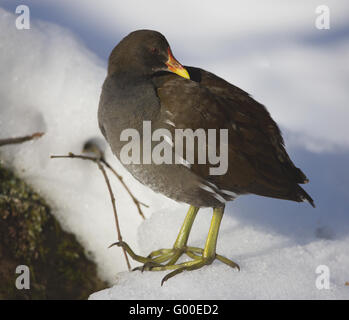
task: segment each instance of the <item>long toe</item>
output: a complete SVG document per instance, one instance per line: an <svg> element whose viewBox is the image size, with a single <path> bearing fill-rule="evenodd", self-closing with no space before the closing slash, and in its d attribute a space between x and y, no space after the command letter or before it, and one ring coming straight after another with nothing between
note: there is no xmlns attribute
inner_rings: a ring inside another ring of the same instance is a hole
<svg viewBox="0 0 349 320"><path fill-rule="evenodd" d="M203 267L212 263L212 259L211 258L207 258L201 257L201 258L190 261L180 264L176 265L177 267L176 269L168 274L163 278L161 282L161 286L169 279L180 273L184 272L185 271L191 271L199 269Z"/></svg>

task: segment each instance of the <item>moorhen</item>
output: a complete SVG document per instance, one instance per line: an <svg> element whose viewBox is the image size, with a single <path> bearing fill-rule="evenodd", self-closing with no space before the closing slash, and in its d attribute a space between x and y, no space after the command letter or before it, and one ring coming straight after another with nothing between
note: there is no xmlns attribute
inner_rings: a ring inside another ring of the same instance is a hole
<svg viewBox="0 0 349 320"><path fill-rule="evenodd" d="M212 73L196 67L183 67L174 57L166 38L159 32L148 30L139 30L131 33L120 41L110 54L107 75L101 93L98 114L99 125L114 154L118 157L129 172L141 183L170 198L191 205L175 242L173 248L153 251L148 257L137 256L125 242L119 242L115 244L124 247L131 257L145 265L135 269L150 270L173 270L161 282L185 270L195 270L211 263L215 258L239 270L236 263L216 253L217 237L226 202L235 199L238 195L251 194L300 202L306 200L314 207L313 199L298 185L309 182L303 172L293 164L285 149L284 143L280 130L264 106L252 98L249 94ZM218 138L206 144L201 141L190 148L195 152L194 160L187 161L188 150L184 153L173 148L176 132L183 132L186 128L209 135L210 130L225 130L227 137L225 144L227 159L227 169L212 175L212 163L198 161L200 149L206 156L212 143L215 156L221 151ZM213 216L204 249L188 246L187 242L192 225L200 207L213 207ZM168 153L169 145L171 157L181 161L156 161L151 155L157 143L161 150L160 154ZM160 128L170 135L155 138L146 136L145 126L153 134ZM193 260L175 264L183 253L187 255ZM125 150L131 136L133 143L138 142L137 146L128 146ZM128 161L131 152L133 161Z"/></svg>

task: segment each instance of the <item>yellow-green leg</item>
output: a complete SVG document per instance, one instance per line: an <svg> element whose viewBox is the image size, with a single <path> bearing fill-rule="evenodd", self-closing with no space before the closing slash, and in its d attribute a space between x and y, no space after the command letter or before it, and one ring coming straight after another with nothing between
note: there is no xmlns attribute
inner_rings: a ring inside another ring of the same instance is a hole
<svg viewBox="0 0 349 320"><path fill-rule="evenodd" d="M161 285L170 278L184 271L189 271L198 269L204 266L212 263L216 258L221 261L234 268L240 269L238 265L234 262L222 256L216 254L216 248L219 229L222 217L224 212L224 208L214 208L210 227L205 246L203 250L199 248L188 247L189 251L186 253L194 260L175 265L161 266L155 266L150 269L155 271L168 270L174 270L163 278ZM201 253L201 256L196 255L195 253Z"/></svg>
<svg viewBox="0 0 349 320"><path fill-rule="evenodd" d="M187 247L187 243L192 226L196 217L197 213L199 210L199 208L192 206L190 206L184 221L173 246L173 249L171 249L171 253L173 254L171 258L167 263L166 265L171 265L175 264L182 254L186 251ZM153 257L155 252L157 251L150 253L149 257Z"/></svg>
<svg viewBox="0 0 349 320"><path fill-rule="evenodd" d="M170 278L188 269L188 271L198 269L213 262L216 258L222 262L234 268L240 269L238 265L232 261L220 255L216 254L216 247L219 229L222 217L224 212L224 208L214 208L210 227L204 249L187 246L187 243L192 226L199 208L191 206L189 210L182 226L172 249L162 249L154 251L147 257L142 257L135 254L125 242L114 244L116 245L124 247L128 254L135 260L144 264L144 266L136 268L136 270L149 270L153 271L174 270L163 278L162 284ZM189 256L192 260L184 263L175 264L180 257L184 253ZM166 264L161 264L167 262Z"/></svg>

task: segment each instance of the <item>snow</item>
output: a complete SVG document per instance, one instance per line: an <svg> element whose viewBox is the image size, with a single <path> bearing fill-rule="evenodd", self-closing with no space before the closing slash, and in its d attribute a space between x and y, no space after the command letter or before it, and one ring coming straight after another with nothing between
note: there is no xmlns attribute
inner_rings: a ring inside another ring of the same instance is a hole
<svg viewBox="0 0 349 320"><path fill-rule="evenodd" d="M123 255L119 250L112 250L107 247L117 239L113 213L105 182L96 165L86 161L71 159L50 159L51 155L66 154L70 151L80 155L85 142L93 137L101 137L97 122L97 110L100 91L106 72L102 61L84 47L69 31L49 23L32 21L30 30L17 31L14 27L15 16L0 9L0 93L1 101L0 116L1 138L20 136L39 131L45 132L43 138L24 144L1 147L1 159L15 168L19 175L27 181L49 200L55 215L66 230L74 233L84 246L87 253L98 263L100 277L113 282L118 271L127 269ZM119 182L110 176L117 203L117 207L122 230L128 230L126 239L134 246L137 227L141 221L137 210L130 198ZM160 195L155 194L135 181L122 167L107 148L106 158L122 176L137 198L150 206L156 201L164 205L171 202ZM151 209L144 208L144 212L149 216Z"/></svg>
<svg viewBox="0 0 349 320"><path fill-rule="evenodd" d="M184 272L170 279L161 287L161 279L169 272L143 272L137 271L120 273L114 286L91 295L89 299L96 300L105 299L109 300L116 299L349 299L349 289L345 284L348 279L347 268L349 264L348 245L349 238L334 240L321 239L314 237L313 241L303 244L297 238L291 239L281 234L263 229L255 225L244 225L232 215L228 214L223 217L221 230L218 242L217 252L237 262L241 268L240 273L216 260L210 265L198 270ZM146 255L151 251L159 248L170 247L175 238L184 216L184 212L169 209L154 213L150 219L141 224L139 230L138 241L141 254ZM203 247L210 220L210 210L205 209L203 212L199 211L197 219L194 224L189 244ZM315 269L321 265L328 266L330 271L330 288L318 290L315 283L318 276Z"/></svg>
<svg viewBox="0 0 349 320"><path fill-rule="evenodd" d="M106 60L91 52L76 34L66 28L50 23L32 19L30 30L17 31L14 27L15 15L0 8L0 138L31 134L36 131L44 131L45 135L37 141L1 148L1 158L48 199L55 214L66 230L73 232L85 247L87 252L97 263L100 276L112 284L111 288L92 294L90 299L240 299L244 298L311 299L349 299L348 281L349 251L347 201L348 197L346 171L331 170L336 163L328 163L328 171L316 171L325 182L337 180L337 184L322 185L321 193L313 195L327 205L333 197L326 197L329 187L336 196L332 204L322 208L302 210L308 205L283 202L274 211L258 210L259 202L243 212L239 205L240 199L228 206L222 223L217 252L239 263L241 272L230 269L218 261L197 271L183 273L171 279L161 287L160 282L166 272L126 272L126 265L120 247L107 248L117 239L111 205L103 177L93 163L70 159L49 159L52 154L80 153L83 145L88 139L101 136L97 124L97 107L102 83L106 73ZM250 92L267 105L273 116L287 131L286 143L321 154L348 150L348 109L346 103L348 96L348 43L340 40L334 43L319 45L306 42L302 33L296 41L296 35L307 29L311 38L324 36L313 25L315 1L304 9L299 2L286 10L283 5L269 1L273 9L265 13L260 5L255 16L246 15L251 4L244 6L241 1L228 11L215 6L222 25L217 22L209 5L194 7L198 13L211 17L216 29L198 19L197 24L186 35L187 23L192 23L192 17L184 15L180 25L175 14L161 15L161 20L155 21L153 15L144 15L144 5L137 6L138 13L127 19L133 4L113 4L103 0L96 7L92 1L78 1L53 1L51 6L63 6L67 17L74 15L73 20L81 24L80 34L98 33L101 38L109 37L110 42L100 46L109 50L126 33L140 27L159 29L169 38L177 58L187 64L196 64L214 72ZM123 168L107 148L106 158L123 177L137 198L149 205L144 211L148 219L143 222L125 190L115 179L111 178L124 239L137 253L146 255L153 250L172 246L185 215L188 205L179 204L153 192L135 181ZM194 246L204 246L212 211L200 210L189 241ZM320 265L327 265L330 271L330 289L318 290L314 284L318 276L315 269ZM332 8L334 26L345 27L345 4ZM234 19L224 11L234 13ZM311 185L318 177L311 178ZM254 34L258 29L261 36ZM207 35L204 39L198 33Z"/></svg>

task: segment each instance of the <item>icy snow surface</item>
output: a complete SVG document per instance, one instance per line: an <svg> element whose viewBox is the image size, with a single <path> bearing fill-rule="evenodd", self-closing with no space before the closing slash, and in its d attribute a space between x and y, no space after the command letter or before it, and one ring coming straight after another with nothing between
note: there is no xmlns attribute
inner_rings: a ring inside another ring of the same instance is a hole
<svg viewBox="0 0 349 320"><path fill-rule="evenodd" d="M120 272L116 285L111 288L92 294L89 299L273 299L349 299L349 290L345 283L348 279L348 268L349 263L348 246L349 237L339 240L318 240L302 245L279 234L261 229L255 225L243 225L231 215L227 214L223 219L218 243L217 252L237 262L241 268L240 273L217 261L199 270L184 272L170 279L161 288L160 281L169 272ZM140 227L138 242L141 250L141 254L146 255L153 250L164 247L169 248L174 240L179 227L186 213L167 209L154 213L149 220L145 221ZM190 245L203 247L211 216L211 210L200 211L193 227L192 234L189 240ZM318 290L315 284L317 275L316 268L320 265L327 265L330 270L330 289Z"/></svg>

